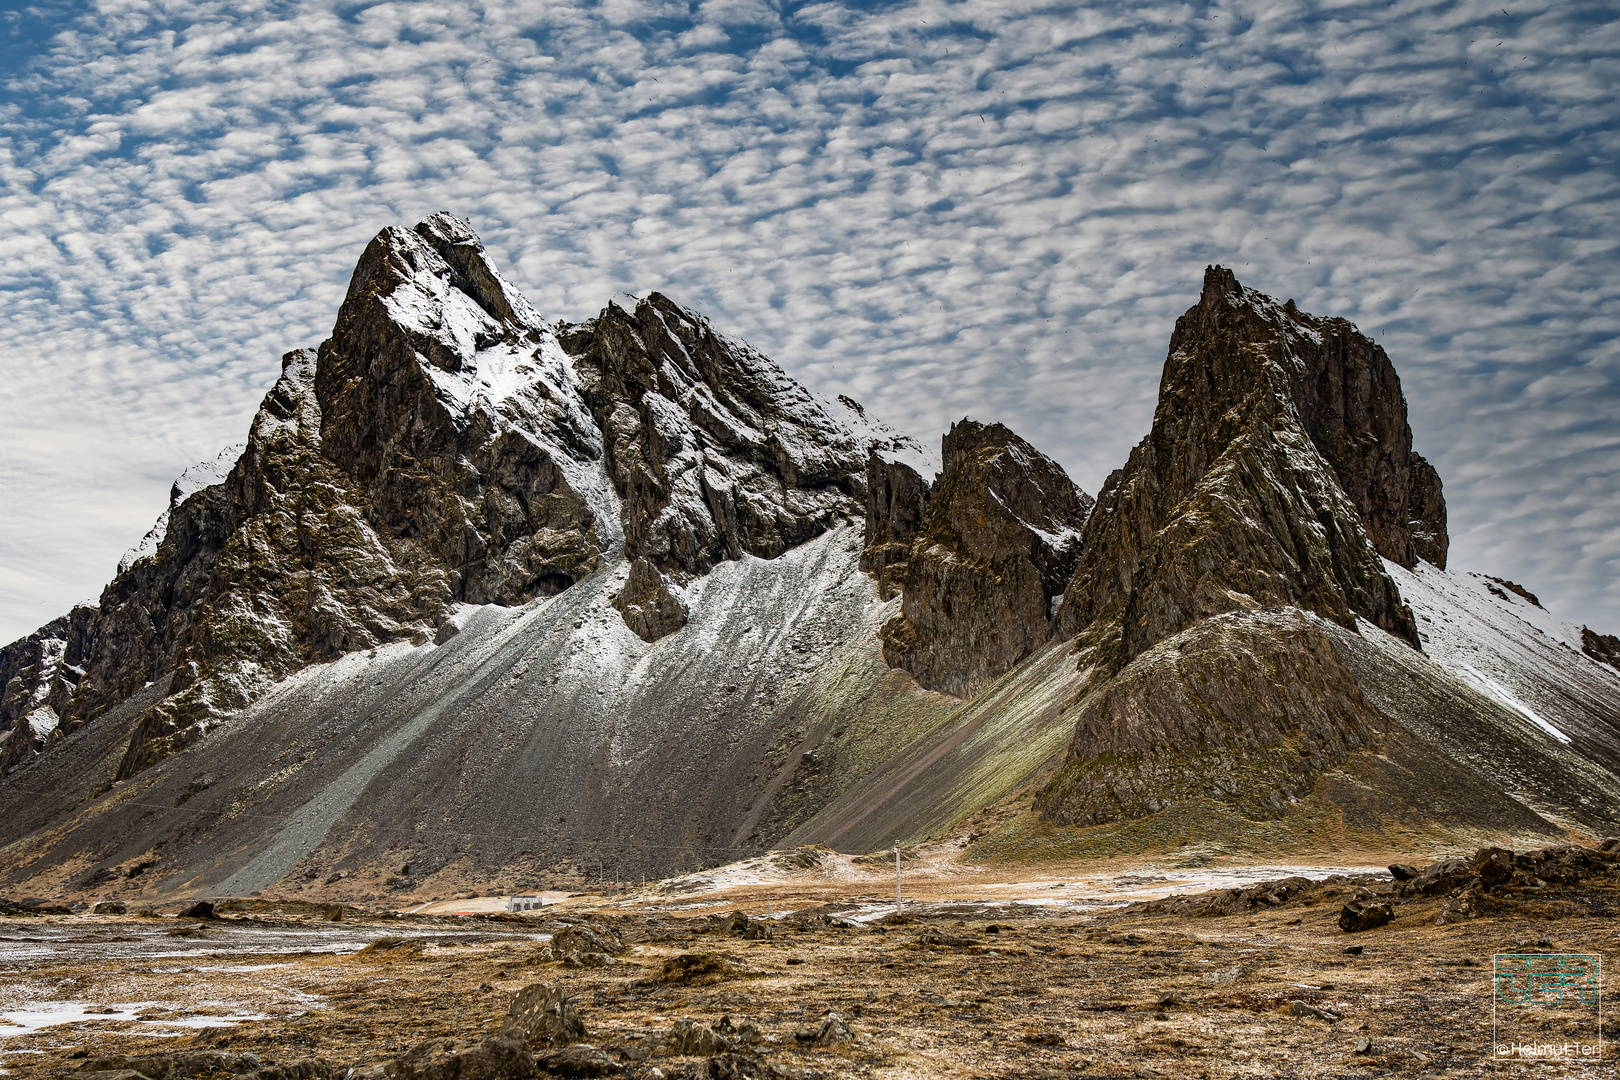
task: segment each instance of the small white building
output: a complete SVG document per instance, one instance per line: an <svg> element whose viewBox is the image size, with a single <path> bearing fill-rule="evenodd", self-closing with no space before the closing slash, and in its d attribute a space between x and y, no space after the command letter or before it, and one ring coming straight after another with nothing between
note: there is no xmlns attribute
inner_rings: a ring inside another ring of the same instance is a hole
<svg viewBox="0 0 1620 1080"><path fill-rule="evenodd" d="M507 912L515 912L539 909L546 905L543 898L538 896L515 896L507 898Z"/></svg>

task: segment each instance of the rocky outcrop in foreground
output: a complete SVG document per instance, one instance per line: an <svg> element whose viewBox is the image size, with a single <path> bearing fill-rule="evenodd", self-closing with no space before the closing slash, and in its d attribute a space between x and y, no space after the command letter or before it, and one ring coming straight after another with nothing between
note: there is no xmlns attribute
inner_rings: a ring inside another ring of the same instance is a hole
<svg viewBox="0 0 1620 1080"><path fill-rule="evenodd" d="M907 557L901 614L882 628L885 662L909 671L923 687L968 697L1051 639L1051 602L1060 594L1079 553L1080 534L1093 501L1073 484L1060 466L1006 428L963 419L943 439L944 470L929 492L926 511ZM883 468L889 491L897 493L881 526L892 534L905 531L904 520L891 509L895 501L910 510L909 476Z"/></svg>

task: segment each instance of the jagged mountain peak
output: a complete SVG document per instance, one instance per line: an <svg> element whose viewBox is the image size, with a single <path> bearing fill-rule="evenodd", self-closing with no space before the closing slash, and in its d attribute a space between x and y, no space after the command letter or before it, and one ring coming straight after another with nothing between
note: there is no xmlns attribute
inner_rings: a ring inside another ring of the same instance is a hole
<svg viewBox="0 0 1620 1080"><path fill-rule="evenodd" d="M1199 302L1177 321L1170 347L1171 356L1184 352L1203 364L1220 355L1225 343L1240 342L1263 353L1287 378L1287 393L1314 445L1331 467L1336 480L1357 509L1367 533L1381 555L1410 569L1419 557L1444 569L1448 544L1444 502L1439 477L1427 461L1413 451L1406 404L1397 373L1384 350L1344 318L1314 316L1241 284L1229 268L1208 266ZM1159 409L1171 414L1185 407L1185 390L1207 390L1224 376L1242 378L1246 366L1223 358L1206 371L1166 365Z"/></svg>
<svg viewBox="0 0 1620 1080"><path fill-rule="evenodd" d="M901 611L882 628L885 662L909 671L923 687L968 697L1015 666L1050 640L1052 601L1061 594L1080 551L1081 530L1094 503L1055 462L1005 426L965 419L953 424L941 441L942 470L930 486L907 467L872 457L867 472L877 497L869 500L866 565L877 572L883 589L892 580L903 587Z"/></svg>
<svg viewBox="0 0 1620 1080"><path fill-rule="evenodd" d="M899 454L917 450L912 440L868 419L857 405L821 399L752 347L716 332L706 319L655 291L627 310L614 301L589 322L561 327L560 341L573 358L583 394L606 438L608 469L622 501L627 554L684 578L703 573L720 561L748 554L770 558L836 525L862 516L866 491L866 458L870 449Z"/></svg>
<svg viewBox="0 0 1620 1080"><path fill-rule="evenodd" d="M1059 613L1060 631L1099 649L1094 660L1115 671L1147 648L1205 617L1245 608L1292 603L1349 628L1359 616L1418 645L1416 626L1379 560L1383 548L1412 561L1416 519L1444 535L1439 483L1412 482L1428 466L1414 455L1398 378L1383 351L1342 320L1318 320L1241 285L1229 269L1210 267L1198 302L1176 321L1151 431L1106 483L1086 530L1083 552Z"/></svg>
<svg viewBox="0 0 1620 1080"><path fill-rule="evenodd" d="M861 515L867 452L916 448L910 440L867 419L858 405L822 401L756 350L718 334L704 318L655 293L626 310L612 303L585 327L561 327L582 354L576 357L500 272L468 220L438 212L410 229L389 225L361 253L330 337L317 348L288 352L241 449L183 477L141 556L125 563L96 608L77 609L63 630L17 650L18 705L45 693L69 732L142 694L118 772L130 776L176 752L300 667L396 641L429 642L461 604L518 606L559 593L625 559L639 560L621 607L645 637L676 624L683 603L662 586L660 568L684 581L747 553L768 559Z"/></svg>

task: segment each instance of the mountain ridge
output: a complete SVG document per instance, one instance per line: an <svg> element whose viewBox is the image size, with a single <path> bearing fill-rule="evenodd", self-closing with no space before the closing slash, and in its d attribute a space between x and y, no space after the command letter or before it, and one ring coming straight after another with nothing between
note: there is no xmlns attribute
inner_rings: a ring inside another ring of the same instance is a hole
<svg viewBox="0 0 1620 1080"><path fill-rule="evenodd" d="M1529 593L1447 573L1444 495L1437 474L1413 451L1399 379L1383 350L1344 320L1319 319L1253 291L1216 266L1172 337L1152 429L1093 501L1050 459L1002 425L963 419L932 454L847 401L818 399L765 357L657 292L581 323L547 325L496 270L468 222L439 213L410 229L386 228L366 247L327 341L290 354L225 479L173 497L160 541L122 568L101 599L0 650L1 884L199 894L277 890L412 895L469 881L521 888L582 879L610 862L655 874L692 869L779 844L829 842L869 849L946 834L1002 800L1021 800L1020 828L1049 846L1090 842L1161 814L1214 813L1283 833L1326 814L1351 836L1418 827L1436 838L1606 829L1620 797L1620 678L1601 635L1544 620Z"/></svg>

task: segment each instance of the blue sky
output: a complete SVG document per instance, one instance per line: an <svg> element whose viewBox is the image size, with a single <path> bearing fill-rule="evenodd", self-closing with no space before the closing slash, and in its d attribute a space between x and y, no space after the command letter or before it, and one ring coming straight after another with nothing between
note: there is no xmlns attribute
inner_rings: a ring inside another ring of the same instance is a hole
<svg viewBox="0 0 1620 1080"><path fill-rule="evenodd" d="M1231 265L1245 284L1354 321L1384 344L1403 377L1419 448L1442 472L1451 514L1454 566L1519 579L1562 616L1620 632L1620 176L1620 18L1611 2L883 3L366 3L361 0L44 3L0 15L0 462L0 641L18 636L98 590L162 506L174 474L241 437L284 352L325 337L360 249L378 229L444 208L471 218L511 278L547 317L588 318L617 293L662 290L768 353L821 393L844 393L927 440L964 415L1005 422L1055 457L1092 493L1148 427L1172 320L1195 299L1206 263Z"/></svg>

